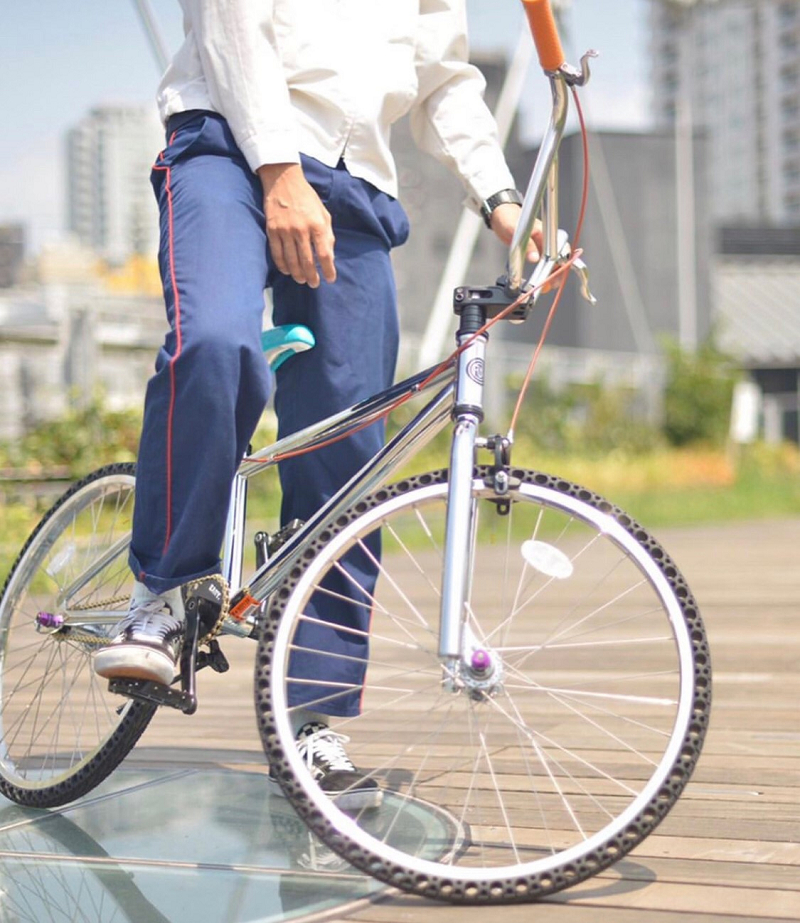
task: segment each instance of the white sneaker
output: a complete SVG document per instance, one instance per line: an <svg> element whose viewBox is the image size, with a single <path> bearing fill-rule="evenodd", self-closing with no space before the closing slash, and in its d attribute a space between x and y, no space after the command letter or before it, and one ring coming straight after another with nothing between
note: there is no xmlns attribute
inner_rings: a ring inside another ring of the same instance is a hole
<svg viewBox="0 0 800 923"><path fill-rule="evenodd" d="M160 596L154 594L138 583L128 613L116 628L116 635L109 645L98 650L94 655L94 670L100 676L111 679L122 678L156 682L170 686L179 670L178 664L185 631L185 622L182 598L178 588Z"/></svg>

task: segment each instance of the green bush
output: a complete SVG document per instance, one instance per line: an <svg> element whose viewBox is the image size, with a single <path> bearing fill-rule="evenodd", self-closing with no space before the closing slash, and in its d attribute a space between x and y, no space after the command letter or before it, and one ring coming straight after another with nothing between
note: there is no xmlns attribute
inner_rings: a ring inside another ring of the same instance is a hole
<svg viewBox="0 0 800 923"><path fill-rule="evenodd" d="M141 413L134 410L113 411L108 409L102 395L97 394L87 406L71 409L62 417L37 424L18 441L0 444L0 466L34 474L54 469L64 469L69 477L77 478L104 464L135 460L141 425Z"/></svg>
<svg viewBox="0 0 800 923"><path fill-rule="evenodd" d="M531 442L535 448L550 453L577 454L595 456L615 451L627 454L640 454L656 448L660 441L659 432L637 413L635 391L622 387L610 388L598 382L587 384L570 384L561 389L555 389L546 378L540 377L531 383L524 408L519 418L516 435Z"/></svg>
<svg viewBox="0 0 800 923"><path fill-rule="evenodd" d="M739 375L733 359L718 348L710 338L694 353L683 350L676 342L665 342L665 355L667 363L667 373L664 397L664 433L670 444L678 447L702 442L714 446L724 445L728 435L733 389Z"/></svg>

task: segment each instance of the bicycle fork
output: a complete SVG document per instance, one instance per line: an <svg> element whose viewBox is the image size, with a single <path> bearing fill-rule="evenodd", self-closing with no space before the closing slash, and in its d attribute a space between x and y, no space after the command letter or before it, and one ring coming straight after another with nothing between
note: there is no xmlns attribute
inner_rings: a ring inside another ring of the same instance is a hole
<svg viewBox="0 0 800 923"><path fill-rule="evenodd" d="M443 668L445 689L455 692L470 688L484 687L495 666L492 653L482 647L469 628L469 610L470 588L477 523L476 502L472 494L473 475L478 427L483 418L483 399L485 352L488 335L474 336L486 321L486 310L480 305L468 305L463 308L457 339L460 347L472 339L459 357L453 413L455 424L451 448L446 517L443 577L439 632L439 655Z"/></svg>

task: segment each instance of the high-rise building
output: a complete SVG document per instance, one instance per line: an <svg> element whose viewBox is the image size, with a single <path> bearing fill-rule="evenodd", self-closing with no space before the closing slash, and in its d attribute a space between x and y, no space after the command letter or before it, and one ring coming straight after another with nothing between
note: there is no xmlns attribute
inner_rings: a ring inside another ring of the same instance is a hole
<svg viewBox="0 0 800 923"><path fill-rule="evenodd" d="M85 244L113 263L122 263L132 254L156 254L158 242L158 214L149 181L150 169L157 153L163 145L163 136L156 114L147 107L104 106L95 108L67 135L67 172L68 228Z"/></svg>
<svg viewBox="0 0 800 923"><path fill-rule="evenodd" d="M718 222L747 222L778 225L800 223L800 0L651 0L652 48L655 117L659 128L674 126L681 113L691 119L695 132L704 132L709 142L709 194L713 218Z"/></svg>

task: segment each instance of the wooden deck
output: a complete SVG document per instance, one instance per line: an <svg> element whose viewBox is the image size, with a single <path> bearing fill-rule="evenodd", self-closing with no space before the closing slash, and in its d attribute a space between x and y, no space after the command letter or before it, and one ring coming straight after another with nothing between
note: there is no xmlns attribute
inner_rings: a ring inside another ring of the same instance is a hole
<svg viewBox="0 0 800 923"><path fill-rule="evenodd" d="M538 923L667 923L775 920L800 921L800 519L663 531L657 534L687 576L701 606L711 643L714 669L714 701L711 728L695 778L662 826L627 858L596 878L538 904L491 910L507 923L534 920ZM235 657L232 670L224 676L200 676L201 709L193 719L165 713L150 728L130 760L161 758L182 761L212 758L221 763L254 765L260 748L252 709L251 666L253 648L244 643L228 645ZM378 923L448 923L484 919L486 909L461 909L404 896L388 894L330 919Z"/></svg>

